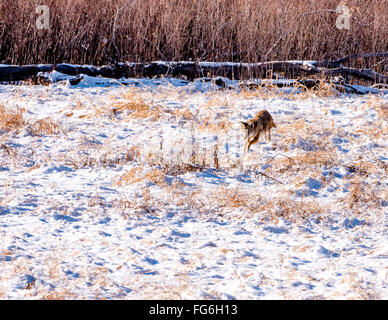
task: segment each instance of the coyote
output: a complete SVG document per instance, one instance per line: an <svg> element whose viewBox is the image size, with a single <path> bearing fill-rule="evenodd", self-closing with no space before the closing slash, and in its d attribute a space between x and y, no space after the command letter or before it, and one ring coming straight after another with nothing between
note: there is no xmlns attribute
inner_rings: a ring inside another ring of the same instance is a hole
<svg viewBox="0 0 388 320"><path fill-rule="evenodd" d="M244 152L249 151L250 146L258 142L260 135L264 132L268 142L271 140L270 131L273 128L277 128L270 114L267 110L263 110L258 112L254 118L249 120L245 122L240 121L246 131L246 142L244 148Z"/></svg>

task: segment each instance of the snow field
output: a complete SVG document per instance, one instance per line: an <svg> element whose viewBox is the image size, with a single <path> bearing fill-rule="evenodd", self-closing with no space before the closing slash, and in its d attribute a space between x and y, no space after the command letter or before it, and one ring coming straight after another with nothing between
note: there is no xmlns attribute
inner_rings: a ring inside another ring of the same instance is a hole
<svg viewBox="0 0 388 320"><path fill-rule="evenodd" d="M57 84L49 86L0 86L0 223L0 297L4 299L321 299L386 299L388 295L387 189L387 96L360 96L342 95L325 97L313 94L271 94L259 91L218 90L209 84L198 81L190 84L169 80L146 80L127 87L106 87L82 83L76 87ZM243 155L244 137L239 121L253 117L260 109L268 109L278 127L271 132L272 141L255 144L247 155Z"/></svg>

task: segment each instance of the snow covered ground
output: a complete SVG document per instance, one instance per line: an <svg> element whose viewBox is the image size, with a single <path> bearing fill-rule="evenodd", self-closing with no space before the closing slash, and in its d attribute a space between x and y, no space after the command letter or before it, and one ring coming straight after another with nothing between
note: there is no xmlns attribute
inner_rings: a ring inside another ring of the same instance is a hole
<svg viewBox="0 0 388 320"><path fill-rule="evenodd" d="M388 95L318 95L302 93L255 91L219 90L211 82L197 81L193 83L176 80L133 80L130 86L103 86L86 78L77 86L58 84L47 86L0 86L0 299L351 299L388 299ZM260 109L267 109L272 115L277 126L272 132L272 141L255 144L247 155L243 155L244 137L239 121L253 117Z"/></svg>

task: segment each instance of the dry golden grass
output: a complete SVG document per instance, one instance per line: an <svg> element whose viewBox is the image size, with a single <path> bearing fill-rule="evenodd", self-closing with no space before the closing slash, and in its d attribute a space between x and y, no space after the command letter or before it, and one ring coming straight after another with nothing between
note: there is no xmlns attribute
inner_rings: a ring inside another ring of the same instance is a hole
<svg viewBox="0 0 388 320"><path fill-rule="evenodd" d="M142 119L148 119L152 121L157 121L163 114L161 110L158 106L148 106L148 108L140 109L142 110L137 110L131 113L129 117L131 118Z"/></svg>
<svg viewBox="0 0 388 320"><path fill-rule="evenodd" d="M347 196L342 199L342 203L350 209L354 210L355 213L360 213L362 209L366 209L371 207L376 208L382 207L383 202L386 201L388 195L388 191L381 188L376 185L374 186L364 180L359 176L355 176L351 181L351 186L350 191Z"/></svg>
<svg viewBox="0 0 388 320"><path fill-rule="evenodd" d="M206 191L206 195L200 193L195 194L194 199L198 199L205 196L214 204L211 210L226 217L236 209L240 208L242 211L238 218L243 219L254 216L261 219L270 219L276 221L280 218L284 218L294 222L299 222L304 219L306 219L313 215L324 218L329 209L324 207L315 200L305 199L295 200L285 194L281 198L253 192L249 192L240 187L229 187L223 186L220 188L209 191ZM232 219L239 219L233 214ZM199 201L196 206L202 203Z"/></svg>
<svg viewBox="0 0 388 320"><path fill-rule="evenodd" d="M60 128L58 124L53 120L49 118L46 118L35 121L34 122L25 120L24 115L25 109L17 107L15 111L8 108L7 109L4 105L0 105L0 131L11 132L18 132L26 127L29 131L29 133L35 136L44 135L52 135L60 133Z"/></svg>
<svg viewBox="0 0 388 320"><path fill-rule="evenodd" d="M143 173L143 171L141 167L135 167L137 168L133 168L127 171L123 174L118 177L114 183L114 184L118 186L127 185L143 181L142 171Z"/></svg>
<svg viewBox="0 0 388 320"><path fill-rule="evenodd" d="M259 98L264 100L275 99L279 99L284 98L290 100L303 100L315 98L319 97L320 98L336 97L338 94L336 90L334 90L332 82L328 82L318 78L318 87L308 88L301 84L297 84L293 87L283 88L278 87L275 83L270 82L266 83L261 86L254 86L254 88L249 89L244 87L238 92L231 92L231 97L238 100L241 99L255 99ZM233 104L229 102L229 105L233 105ZM301 77L300 80L304 80Z"/></svg>
<svg viewBox="0 0 388 320"><path fill-rule="evenodd" d="M122 96L122 100L117 101L113 104L112 111L115 118L119 115L124 115L130 119L149 119L153 121L159 120L164 113L161 107L145 101L144 97L147 93L133 88L129 88Z"/></svg>
<svg viewBox="0 0 388 320"><path fill-rule="evenodd" d="M45 118L36 121L31 125L30 130L31 134L34 135L38 136L43 135L52 135L59 134L61 131L59 125L53 120L49 118Z"/></svg>
<svg viewBox="0 0 388 320"><path fill-rule="evenodd" d="M368 99L365 104L359 105L356 106L357 110L361 108L365 110L370 109L375 109L378 113L380 117L382 120L386 120L388 115L388 101L382 97L378 96L371 95Z"/></svg>
<svg viewBox="0 0 388 320"><path fill-rule="evenodd" d="M21 108L17 108L16 110L11 110L3 105L0 105L0 130L3 131L7 132L12 131L17 131L25 127L26 123L24 119L24 115L25 110Z"/></svg>
<svg viewBox="0 0 388 320"><path fill-rule="evenodd" d="M379 108L379 117L383 120L387 121L388 119L388 102L384 102L386 103L381 104Z"/></svg>
<svg viewBox="0 0 388 320"><path fill-rule="evenodd" d="M302 85L294 87L296 88L303 89L299 92L292 92L289 97L290 99L299 100L314 98L325 98L338 96L338 92L335 89L333 83L322 79L317 79L318 81L318 85L317 87L309 88L309 89Z"/></svg>
<svg viewBox="0 0 388 320"><path fill-rule="evenodd" d="M120 186L132 184L140 182L151 182L158 185L162 186L166 184L165 182L166 174L161 170L157 168L151 170L145 173L143 167L136 167L127 171L123 174L118 177L114 183L114 185Z"/></svg>
<svg viewBox="0 0 388 320"><path fill-rule="evenodd" d="M125 153L127 148L117 149L113 150L107 149L102 145L97 145L96 147L86 144L84 145L77 145L71 150L70 150L65 154L60 154L56 157L56 161L70 167L74 169L86 168L99 167L109 167L127 163L135 160L136 158L135 151L129 151L132 150L136 150L136 148L130 148L127 153ZM79 153L80 149L85 151L81 156Z"/></svg>
<svg viewBox="0 0 388 320"><path fill-rule="evenodd" d="M276 222L279 218L287 219L293 222L298 223L313 216L319 219L325 219L331 209L324 206L314 199L307 199L303 197L299 199L295 200L291 194L289 196L286 191L282 197L276 197L266 194L255 193L250 189L245 189L240 186L232 186L222 185L216 188L208 188L204 189L198 186L194 189L186 188L187 186L176 179L169 185L165 184L163 172L152 170L148 175L142 174L142 169L134 168L118 178L115 183L117 185L127 185L138 182L144 182L152 180L163 188L164 192L169 194L168 202L161 203L156 194L151 194L150 189L144 186L139 189L140 193L130 200L127 196L121 196L112 202L117 206L124 210L127 217L138 212L153 212L153 208L160 208L161 206L165 209L172 208L175 210L185 210L189 209L192 214L198 214L207 220L209 217L209 212L217 216L227 220L243 220L254 217L263 220L271 220Z"/></svg>
<svg viewBox="0 0 388 320"><path fill-rule="evenodd" d="M312 121L308 122L303 118L299 119L286 121L277 125L276 133L281 138L277 146L277 150L287 152L292 147L297 149L297 153L291 157L286 156L271 160L273 165L283 167L302 166L306 165L329 166L335 166L338 162L337 152L331 141L332 136L335 134L342 134L334 128L323 124L319 121Z"/></svg>
<svg viewBox="0 0 388 320"><path fill-rule="evenodd" d="M306 152L302 154L292 157L292 158L296 163L298 165L312 165L320 167L321 166L332 167L338 164L338 158L336 153L334 149L333 150L323 151L314 151Z"/></svg>
<svg viewBox="0 0 388 320"><path fill-rule="evenodd" d="M197 115L192 113L192 111L188 108L183 108L181 109L175 108L171 110L166 110L166 113L170 114L172 118L172 120L176 120L178 122L183 121L183 123L190 121L194 121L196 119Z"/></svg>
<svg viewBox="0 0 388 320"><path fill-rule="evenodd" d="M370 97L370 98L366 104L366 108L374 108L378 113L379 121L383 121L388 122L388 101L383 99L379 97Z"/></svg>
<svg viewBox="0 0 388 320"><path fill-rule="evenodd" d="M248 207L251 211L253 203L257 209L263 207L263 197L259 194L252 195L243 190L239 187L233 187L221 186L219 189L213 190L209 193L209 197L212 203L215 203L217 207L223 209L242 208L246 209Z"/></svg>
<svg viewBox="0 0 388 320"><path fill-rule="evenodd" d="M79 299L79 295L71 292L70 290L66 289L61 289L60 292L56 292L46 293L43 294L41 299L44 300L64 300Z"/></svg>
<svg viewBox="0 0 388 320"><path fill-rule="evenodd" d="M151 195L151 192L148 186L142 185L143 186L138 186L135 192L129 196L126 194L122 194L117 198L111 201L110 205L120 209L122 217L126 219L130 219L133 215L137 215L147 213L156 214L162 211L161 204L157 197ZM128 185L132 182L125 183L125 176L123 182L124 185ZM162 187L166 186L163 180ZM146 182L145 178L140 180L145 182ZM116 180L115 184L116 183L121 180ZM159 210L154 209L159 207ZM132 176L128 179L131 180ZM133 180L136 181L136 178Z"/></svg>
<svg viewBox="0 0 388 320"><path fill-rule="evenodd" d="M4 155L5 154L7 157L14 158L15 158L16 153L14 149L12 147L8 146L5 144L0 144L0 150L2 150Z"/></svg>
<svg viewBox="0 0 388 320"><path fill-rule="evenodd" d="M325 219L330 209L322 205L318 202L319 201L301 198L300 200L296 200L289 198L281 197L283 198L274 199L272 206L271 212L275 220L279 217L284 218L293 222L299 222L309 218L312 216L316 217L319 219Z"/></svg>
<svg viewBox="0 0 388 320"><path fill-rule="evenodd" d="M201 120L200 125L199 123L198 129L201 131L205 131L214 133L218 133L224 131L225 131L231 128L231 123L227 118L226 114L222 114L218 119L214 119L213 117L207 117Z"/></svg>
<svg viewBox="0 0 388 320"><path fill-rule="evenodd" d="M156 168L146 173L144 176L145 179L155 184L161 185L165 185L166 184L165 182L166 174L161 170L157 168Z"/></svg>
<svg viewBox="0 0 388 320"><path fill-rule="evenodd" d="M125 158L127 162L130 161L134 161L134 160L139 158L140 156L140 154L139 147L135 146L131 146L128 150L126 154Z"/></svg>
<svg viewBox="0 0 388 320"><path fill-rule="evenodd" d="M98 104L91 100L86 102L77 101L74 107L72 107L70 111L60 111L64 116L69 118L74 116L76 112L79 119L87 118L85 119L91 119L96 117L101 118L108 118L112 120L116 120L120 119L125 121L129 121L132 119L138 119L142 120L145 119L155 121L159 120L165 113L161 106L155 104L147 101L153 99L147 91L129 87L120 97L120 99L114 96L108 96L109 101L113 101L113 103L105 104L106 103Z"/></svg>

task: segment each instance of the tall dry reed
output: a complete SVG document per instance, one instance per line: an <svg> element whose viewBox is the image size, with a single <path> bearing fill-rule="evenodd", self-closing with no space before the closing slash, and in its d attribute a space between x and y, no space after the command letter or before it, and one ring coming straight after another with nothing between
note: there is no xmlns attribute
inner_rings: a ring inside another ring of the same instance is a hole
<svg viewBox="0 0 388 320"><path fill-rule="evenodd" d="M340 14L335 12L340 0L211 0L28 0L0 0L0 62L16 64L43 63L58 63L62 62L99 65L119 61L143 62L155 60L232 61L254 62L273 60L300 59L333 59L358 52L379 51L388 51L388 13L386 0L355 0L343 1L350 10L350 29L337 29L336 22ZM36 26L38 15L35 8L42 3L50 8L50 20L49 29L38 30Z"/></svg>

